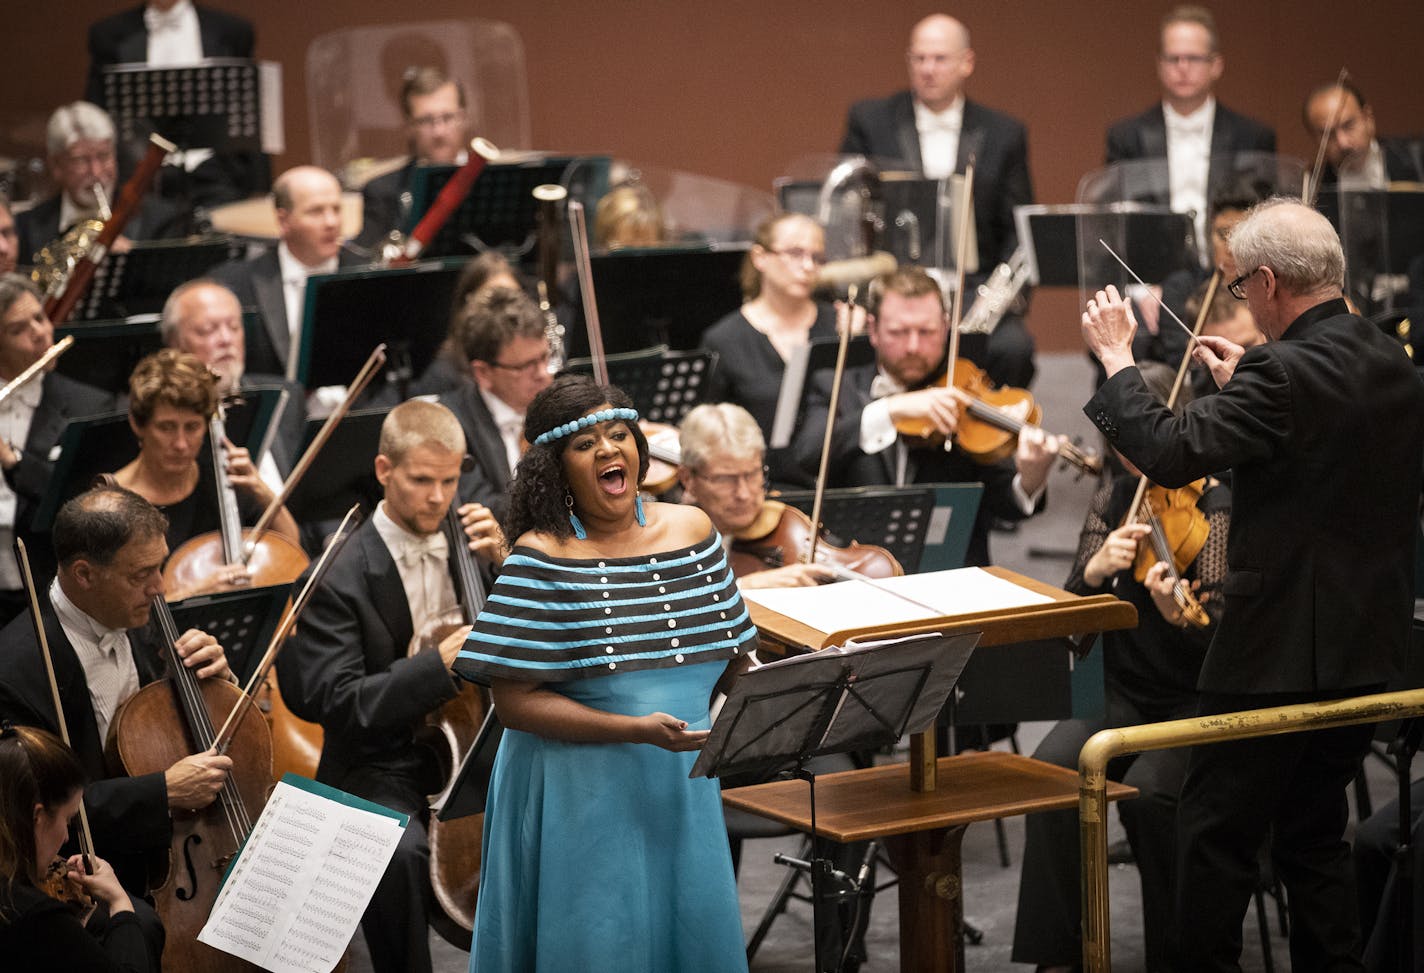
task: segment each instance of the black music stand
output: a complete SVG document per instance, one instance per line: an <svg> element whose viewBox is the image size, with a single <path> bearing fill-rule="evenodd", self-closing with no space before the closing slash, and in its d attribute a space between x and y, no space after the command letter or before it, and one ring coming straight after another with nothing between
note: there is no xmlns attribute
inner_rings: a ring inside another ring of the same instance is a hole
<svg viewBox="0 0 1424 973"><path fill-rule="evenodd" d="M457 769L451 791L441 806L434 809L438 820L447 821L485 812L494 762L503 734L503 727L494 709L490 708L470 749Z"/></svg>
<svg viewBox="0 0 1424 973"><path fill-rule="evenodd" d="M833 371L838 355L839 337L827 337L812 340L794 351L786 363L768 444L769 449L780 449L789 445L793 434L806 410L806 398L811 385L811 377L821 371ZM848 346L845 367L849 369L876 363L876 355L867 335L862 334L852 338Z"/></svg>
<svg viewBox="0 0 1424 973"><path fill-rule="evenodd" d="M518 257L532 250L537 235L538 202L531 193L536 186L547 184L567 185L569 170L578 166L590 184L573 198L597 199L606 189L610 160L606 157L534 156L518 161L488 163L466 196L422 252L429 257L461 256L497 248ZM458 166L419 166L411 177L411 204L403 231L413 230L457 170Z"/></svg>
<svg viewBox="0 0 1424 973"><path fill-rule="evenodd" d="M351 506L358 502L370 510L382 498L382 491L374 473L374 460L378 451L380 429L389 408L350 411L335 427L331 436L289 498L286 506L298 522L304 524L340 520ZM307 419L303 450L314 438L325 421L317 419Z"/></svg>
<svg viewBox="0 0 1424 973"><path fill-rule="evenodd" d="M119 397L127 394L129 378L138 361L163 347L158 316L152 313L113 321L93 321L67 324L55 329L55 340L71 334L76 342L56 361L56 372Z"/></svg>
<svg viewBox="0 0 1424 973"><path fill-rule="evenodd" d="M1015 206L1014 213L1019 239L1027 243L1029 282L1032 286L1099 287L1109 283L1126 283L1132 280L1097 240L1103 238L1148 283L1160 281L1174 271L1199 265L1192 214L1172 212L1164 206L1139 203L1122 203L1109 205L1073 204Z"/></svg>
<svg viewBox="0 0 1424 973"><path fill-rule="evenodd" d="M296 380L309 389L350 383L376 346L384 342L388 347L387 381L402 385L424 372L434 358L447 333L452 299L461 268L441 261L425 261L408 267L347 270L308 278ZM406 399L405 389L397 388L398 400Z"/></svg>
<svg viewBox="0 0 1424 973"><path fill-rule="evenodd" d="M288 583L267 587L242 589L190 597L170 605L179 632L194 627L213 636L222 646L230 667L240 684L245 685L265 652L273 634L281 621L292 586Z"/></svg>
<svg viewBox="0 0 1424 973"><path fill-rule="evenodd" d="M231 236L214 239L138 241L128 252L109 254L96 270L92 285L75 309L74 319L85 321L160 313L169 294L182 283L201 277L218 265L241 257L246 249Z"/></svg>
<svg viewBox="0 0 1424 973"><path fill-rule="evenodd" d="M256 61L237 58L210 58L193 66L151 67L145 64L122 64L103 68L104 101L122 142L142 141L154 130L182 148L210 148L231 151L262 152L262 68Z"/></svg>
<svg viewBox="0 0 1424 973"><path fill-rule="evenodd" d="M605 359L610 383L628 394L642 418L649 421L677 425L691 409L702 402L706 379L715 366L717 354L710 351L686 351L670 352L664 345L641 351L609 356ZM568 362L566 372L593 375L592 359L584 358Z"/></svg>
<svg viewBox="0 0 1424 973"><path fill-rule="evenodd" d="M138 456L138 445L129 427L127 411L71 420L59 438L59 450L49 487L36 510L32 528L37 533L49 533L59 508L68 500L91 488L98 475L115 472Z"/></svg>
<svg viewBox="0 0 1424 973"><path fill-rule="evenodd" d="M733 686L689 775L715 778L741 774L768 775L785 770L785 776L806 780L810 788L811 834L815 857L807 864L812 879L817 972L839 969L839 961L828 963L822 945L833 938L836 920L830 909L841 900L874 894L849 876L834 873L831 861L819 853L815 821L815 776L805 765L814 757L894 745L904 734L922 732L932 726L978 641L979 632L947 636L934 633L792 656L745 672Z"/></svg>
<svg viewBox="0 0 1424 973"><path fill-rule="evenodd" d="M745 247L715 248L629 248L591 255L590 262L605 349L609 353L629 352L660 344L679 351L698 348L703 331L743 303L738 276L747 251ZM576 310L578 322L568 330L566 341L570 357L589 355L581 304Z"/></svg>
<svg viewBox="0 0 1424 973"><path fill-rule="evenodd" d="M903 487L862 487L825 490L821 513L822 525L841 542L852 541L881 546L889 550L908 575L919 572L930 524L936 505L934 488L916 485ZM787 491L779 495L778 499L810 515L814 501L814 491Z"/></svg>

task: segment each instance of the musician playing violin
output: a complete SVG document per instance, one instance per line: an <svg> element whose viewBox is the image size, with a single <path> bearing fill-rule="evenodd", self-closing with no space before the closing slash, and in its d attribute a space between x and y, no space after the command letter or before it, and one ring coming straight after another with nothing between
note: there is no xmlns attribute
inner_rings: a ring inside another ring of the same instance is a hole
<svg viewBox="0 0 1424 973"><path fill-rule="evenodd" d="M764 536L776 526L776 522L765 523L766 489L765 447L761 429L748 411L732 403L702 404L689 412L680 426L681 463L678 476L683 490L683 501L700 507L713 522L730 553L743 548L751 553L768 547ZM766 569L738 574L737 583L742 589L810 586L834 580L835 572L825 565L797 562L795 552L777 552L773 558L778 564L767 563Z"/></svg>
<svg viewBox="0 0 1424 973"><path fill-rule="evenodd" d="M130 426L139 443L139 455L114 475L118 484L139 494L160 509L169 520L165 539L172 550L193 536L220 529L220 512L214 471L204 451L209 420L218 407L217 377L193 355L165 348L140 361L130 378ZM273 489L261 479L247 449L228 444L225 469L237 496L240 517L245 526L254 524L274 497ZM169 592L170 600L251 583L246 566L226 565L213 577L186 590ZM273 520L272 529L298 542L298 526L284 507Z"/></svg>
<svg viewBox="0 0 1424 973"><path fill-rule="evenodd" d="M1103 718L1063 720L1054 726L1035 751L1034 758L1074 769L1082 746L1099 729L1184 718L1196 712L1196 677L1224 606L1219 594L1225 575L1230 496L1222 482L1210 479L1194 502L1210 529L1204 545L1184 573L1211 621L1203 628L1188 623L1175 599L1165 563L1155 562L1140 581L1134 564L1150 528L1140 522L1124 522L1139 482L1139 472L1123 458L1126 473L1097 489L1081 530L1076 559L1064 588L1078 595L1114 594L1137 607L1139 627L1105 634L1102 641L1106 701ZM1080 961L1078 820L1075 810L1031 814L1026 820L1026 840L1013 952L1014 961L1068 969ZM1147 971L1171 968L1167 937L1171 927L1176 798L1185 770L1184 750L1159 750L1126 757L1112 765L1113 777L1139 789L1140 797L1119 806L1141 879ZM1145 384L1160 401L1167 401L1175 370L1156 361L1138 364ZM1188 385L1179 393L1178 410L1193 399Z"/></svg>
<svg viewBox="0 0 1424 973"><path fill-rule="evenodd" d="M450 543L440 527L456 494L467 447L459 421L445 406L414 399L392 409L382 425L375 471L385 497L338 554L312 595L296 634L278 657L279 682L285 703L300 718L321 724L326 734L316 779L412 816L361 923L376 973L419 972L431 970L427 928L428 876L427 797L443 785L433 755L413 741L426 716L457 695L450 668L469 628L463 625L425 651L407 655L413 636L456 605L456 590L450 571ZM485 507L468 503L459 511L470 549L498 559L504 540Z"/></svg>
<svg viewBox="0 0 1424 973"><path fill-rule="evenodd" d="M967 562L975 566L989 564L988 529L993 520L1020 521L1042 508L1047 475L1062 439L1029 425L1020 433L1013 458L981 466L956 447L927 446L902 440L894 425L899 419L926 419L943 435L953 437L965 398L957 389L935 386L943 374L949 328L940 286L920 268L908 266L872 282L867 330L876 352L876 365L846 369L831 442L829 486L906 485L914 483L984 482L985 490L968 549ZM812 479L819 465L833 375L828 371L812 376L805 419L791 443L798 466Z"/></svg>
<svg viewBox="0 0 1424 973"><path fill-rule="evenodd" d="M56 515L52 537L60 571L46 593L41 591L42 614L71 740L88 779L85 801L97 854L111 862L127 888L136 895L146 892L145 857L169 849L173 813L209 806L231 767L231 758L204 752L186 757L161 772L133 778L112 776L103 751L116 710L143 686L164 676L160 632L150 621L151 601L165 592L161 569L167 554L165 517L138 494L116 487L98 487L67 502ZM60 732L44 663L28 612L0 631L0 718L56 733ZM232 677L221 645L209 634L191 628L176 640L177 652L200 679L228 679Z"/></svg>

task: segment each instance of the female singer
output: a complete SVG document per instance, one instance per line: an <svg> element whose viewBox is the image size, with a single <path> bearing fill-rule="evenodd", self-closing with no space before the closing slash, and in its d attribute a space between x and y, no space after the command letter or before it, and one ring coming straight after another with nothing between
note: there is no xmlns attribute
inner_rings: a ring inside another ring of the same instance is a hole
<svg viewBox="0 0 1424 973"><path fill-rule="evenodd" d="M729 401L747 408L766 437L770 436L785 364L795 349L814 339L836 335L836 308L813 300L818 270L825 262L824 232L819 224L807 216L784 212L768 219L759 228L742 268L742 286L745 304L706 330L701 346L718 353L718 362L708 383L706 402ZM772 481L779 483L801 480L793 465L776 450L768 456Z"/></svg>
<svg viewBox="0 0 1424 973"><path fill-rule="evenodd" d="M141 360L130 377L130 426L139 442L139 456L114 474L118 484L144 497L168 517L167 540L170 552L190 538L220 528L219 500L212 465L204 451L208 422L218 407L217 378L195 356L166 348ZM228 444L226 472L237 496L240 519L246 526L255 523L275 495L261 479L247 449ZM209 582L186 591L169 592L169 601L243 582L245 569L232 566ZM290 514L283 508L273 520L272 529L297 542L299 529Z"/></svg>
<svg viewBox="0 0 1424 973"><path fill-rule="evenodd" d="M1100 729L1192 717L1197 711L1196 680L1225 604L1218 594L1225 577L1230 498L1227 486L1210 478L1196 504L1210 527L1205 544L1183 576L1196 582L1195 592L1211 620L1207 627L1191 627L1176 603L1162 563L1155 564L1141 583L1135 579L1133 567L1138 546L1151 543L1143 523L1123 525L1141 474L1125 460L1126 473L1101 487L1095 494L1081 532L1076 559L1064 589L1083 596L1112 592L1137 607L1139 623L1135 629L1106 633L1103 638L1106 716L1100 720L1066 720L1055 725L1033 754L1034 758L1074 769L1083 743ZM1081 960L1078 818L1073 810L1028 815L1022 877L1012 959L1048 971L1073 969ZM1115 761L1109 769L1114 778L1138 788L1141 796L1118 806L1141 877L1147 970L1173 969L1167 941L1173 914L1176 800L1186 768L1187 750L1152 751ZM1165 403L1176 370L1149 360L1138 365L1147 386ZM1176 401L1178 410L1194 398L1187 383Z"/></svg>
<svg viewBox="0 0 1424 973"><path fill-rule="evenodd" d="M637 488L648 464L647 446L625 393L572 375L558 380L531 403L524 430L532 446L518 466L505 533L518 539L453 669L464 678L489 684L505 728L489 790L470 970L480 973L554 968L705 971L746 970L738 904L716 781L688 778L694 754L708 736L708 701L715 687L728 685L755 644L756 633L727 568L720 541L704 513L692 507L640 501Z"/></svg>
<svg viewBox="0 0 1424 973"><path fill-rule="evenodd" d="M67 878L107 908L108 917L101 930L90 936L73 907L43 890L47 869L68 837L70 824L79 810L85 779L77 757L60 739L43 730L6 724L0 727L0 954L7 968L26 970L50 969L76 973L91 971L158 971L158 958L151 955L130 899L107 862L91 856L92 875L85 872L78 855L64 865Z"/></svg>

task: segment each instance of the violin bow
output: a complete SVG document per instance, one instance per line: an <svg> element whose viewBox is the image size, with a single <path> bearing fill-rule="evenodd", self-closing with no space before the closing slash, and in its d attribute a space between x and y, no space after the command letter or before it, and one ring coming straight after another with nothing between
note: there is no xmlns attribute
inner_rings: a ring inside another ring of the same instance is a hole
<svg viewBox="0 0 1424 973"><path fill-rule="evenodd" d="M1322 132L1311 172L1302 193L1302 202L1307 206L1313 207L1318 195L1321 176L1327 147L1337 125L1344 103L1344 93L1342 87L1349 76L1348 69L1343 65L1336 80L1335 89L1340 91L1328 123Z"/></svg>
<svg viewBox="0 0 1424 973"><path fill-rule="evenodd" d="M324 577L327 567L348 536L348 527L359 511L359 504L355 504L348 511L317 561L300 593L292 601L271 638L266 650L243 690L243 697L237 700L215 736L213 745L219 755L225 753L228 745L227 734L233 727L241 709L254 701L256 688L265 678L279 651L320 580Z"/></svg>
<svg viewBox="0 0 1424 973"><path fill-rule="evenodd" d="M33 626L44 663L54 705L61 737L64 743L72 749L72 744L58 687L52 658L39 605L37 593L24 541L17 537L14 542L15 556L24 584L28 598ZM86 874L93 874L93 841L84 801L81 796L79 807L80 830L78 836Z"/></svg>
<svg viewBox="0 0 1424 973"><path fill-rule="evenodd" d="M846 327L840 329L837 357L832 382L822 449L815 487L811 517L811 540L806 563L815 564L821 521L821 515L828 469L829 457L848 347L858 288L855 283L848 287Z"/></svg>

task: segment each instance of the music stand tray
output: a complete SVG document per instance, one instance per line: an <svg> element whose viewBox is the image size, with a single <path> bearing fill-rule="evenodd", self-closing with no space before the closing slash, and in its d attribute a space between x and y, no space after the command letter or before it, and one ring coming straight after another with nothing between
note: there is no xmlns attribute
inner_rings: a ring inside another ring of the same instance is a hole
<svg viewBox="0 0 1424 973"><path fill-rule="evenodd" d="M409 356L412 375L421 375L435 356L447 333L454 289L460 272L458 264L429 260L406 267L346 270L308 277L296 380L309 389L349 383L378 344L386 343L393 357L402 352Z"/></svg>
<svg viewBox="0 0 1424 973"><path fill-rule="evenodd" d="M706 379L716 365L716 352L697 350L670 352L664 345L635 352L609 356L605 359L610 383L628 394L643 419L677 426L690 410L703 401ZM592 359L584 358L568 362L566 372L593 375Z"/></svg>
<svg viewBox="0 0 1424 973"><path fill-rule="evenodd" d="M246 684L266 650L273 634L281 621L292 586L288 583L265 587L242 589L191 597L172 604L171 609L179 632L194 627L213 636L222 646L230 667L242 685Z"/></svg>
<svg viewBox="0 0 1424 973"><path fill-rule="evenodd" d="M91 320L160 313L170 293L182 283L201 277L218 265L242 256L245 249L230 236L215 239L138 241L125 253L109 253L96 270L92 285L76 308L74 318L78 320Z"/></svg>

